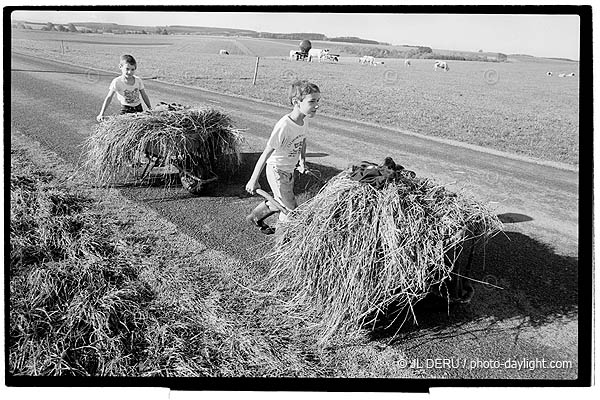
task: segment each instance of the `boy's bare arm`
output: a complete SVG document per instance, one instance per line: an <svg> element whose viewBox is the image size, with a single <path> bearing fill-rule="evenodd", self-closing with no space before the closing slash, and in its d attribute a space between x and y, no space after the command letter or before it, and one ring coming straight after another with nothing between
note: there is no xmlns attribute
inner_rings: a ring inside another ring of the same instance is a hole
<svg viewBox="0 0 600 400"><path fill-rule="evenodd" d="M104 101L100 112L96 119L99 121L101 121L104 116L105 111L108 106L109 106L111 102L115 92L113 90L109 90L109 91Z"/></svg>
<svg viewBox="0 0 600 400"><path fill-rule="evenodd" d="M148 96L144 88L140 90L141 96L146 105L148 109L152 109L150 101Z"/></svg>
<svg viewBox="0 0 600 400"><path fill-rule="evenodd" d="M258 160L256 164L251 177L246 186L246 189L249 193L254 194L256 189L260 188L260 185L258 184L258 180L267 160L273 152L274 150L273 148L267 145Z"/></svg>
<svg viewBox="0 0 600 400"><path fill-rule="evenodd" d="M299 163L298 170L300 173L304 173L307 171L305 163L306 157L306 139L303 139L300 155L299 159Z"/></svg>

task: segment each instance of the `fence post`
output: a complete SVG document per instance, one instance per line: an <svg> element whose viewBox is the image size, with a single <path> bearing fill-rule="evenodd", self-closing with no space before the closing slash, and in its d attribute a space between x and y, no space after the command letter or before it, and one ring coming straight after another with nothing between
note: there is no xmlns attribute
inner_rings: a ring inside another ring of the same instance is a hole
<svg viewBox="0 0 600 400"><path fill-rule="evenodd" d="M253 80L253 85L255 85L258 70L259 62L259 57L257 56Z"/></svg>

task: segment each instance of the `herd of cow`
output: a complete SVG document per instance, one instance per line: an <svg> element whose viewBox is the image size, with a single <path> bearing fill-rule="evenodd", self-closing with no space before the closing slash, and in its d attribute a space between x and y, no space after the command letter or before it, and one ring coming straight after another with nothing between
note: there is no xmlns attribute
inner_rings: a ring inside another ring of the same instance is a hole
<svg viewBox="0 0 600 400"><path fill-rule="evenodd" d="M306 53L295 50L290 50L289 59L293 61L305 60L311 62L316 58L319 62L327 60L336 62L339 61L339 55L335 54L331 54L328 49L311 49Z"/></svg>
<svg viewBox="0 0 600 400"><path fill-rule="evenodd" d="M558 77L575 77L575 73L571 73L567 74L565 73L562 73L558 74ZM553 72L549 71L549 72L545 73L549 76L553 76Z"/></svg>
<svg viewBox="0 0 600 400"><path fill-rule="evenodd" d="M296 50L290 50L289 55L289 59L292 61L307 61L312 62L315 58L319 62L327 60L337 62L339 61L339 55L330 53L328 49L311 49L306 53ZM359 58L359 63L365 65L378 65L385 63L382 61L376 61L374 57L365 55ZM435 61L434 66L435 72L439 69L448 72L449 68L447 61ZM219 52L220 55L229 55L228 51L222 48ZM411 60L407 59L404 62L405 67L411 67ZM548 75L552 75L552 72L548 72ZM566 76L562 74L558 76ZM574 75L565 75L568 76L575 76Z"/></svg>
<svg viewBox="0 0 600 400"><path fill-rule="evenodd" d="M316 59L320 62L326 60L335 61L335 62L339 61L339 55L330 54L329 49L310 49L307 54L296 50L290 50L289 55L289 59L292 61L308 61L310 62ZM380 65L385 63L382 61L376 61L374 57L365 55L358 59L358 63L365 65ZM449 71L449 67L447 61L435 61L434 66L434 70L438 70ZM405 67L411 67L411 60L407 59L404 62Z"/></svg>
<svg viewBox="0 0 600 400"><path fill-rule="evenodd" d="M298 61L303 60L311 62L316 59L320 62L326 60L337 62L339 61L339 55L330 53L328 49L310 49L307 54L296 50L290 50L289 57L290 61ZM367 65L374 65L384 64L384 61L377 62L373 56L363 56L358 59L360 64ZM449 71L449 67L447 61L434 61L434 71L441 70L447 72ZM560 77L574 77L576 73L562 73L557 75ZM411 60L407 59L404 62L405 67L411 67ZM230 53L226 50L222 49L219 52L220 55L227 55ZM549 76L553 76L553 72L549 71L545 74Z"/></svg>

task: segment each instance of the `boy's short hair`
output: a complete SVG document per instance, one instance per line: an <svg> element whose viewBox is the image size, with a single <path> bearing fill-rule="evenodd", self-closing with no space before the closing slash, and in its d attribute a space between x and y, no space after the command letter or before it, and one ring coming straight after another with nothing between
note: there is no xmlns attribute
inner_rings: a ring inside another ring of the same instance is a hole
<svg viewBox="0 0 600 400"><path fill-rule="evenodd" d="M289 99L291 105L295 104L292 102L296 99L302 101L306 95L314 93L320 93L320 90L318 86L306 80L297 80L291 84L289 95Z"/></svg>
<svg viewBox="0 0 600 400"><path fill-rule="evenodd" d="M137 66L137 63L135 59L132 55L127 54L120 56L120 65L128 64L131 65Z"/></svg>

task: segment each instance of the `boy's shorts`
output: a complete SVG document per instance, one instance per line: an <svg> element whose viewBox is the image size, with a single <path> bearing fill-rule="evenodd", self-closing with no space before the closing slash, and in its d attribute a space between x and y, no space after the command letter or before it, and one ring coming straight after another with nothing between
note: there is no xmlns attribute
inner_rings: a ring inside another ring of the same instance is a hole
<svg viewBox="0 0 600 400"><path fill-rule="evenodd" d="M287 207L291 209L295 209L297 204L293 190L294 184L294 173L285 171L278 168L276 166L267 164L266 167L266 172L267 180L273 192L273 197L278 201L282 203ZM282 212L280 213L280 220L286 219ZM273 210L275 207L269 207Z"/></svg>
<svg viewBox="0 0 600 400"><path fill-rule="evenodd" d="M141 103L136 106L121 105L120 115L124 114L141 112L144 110Z"/></svg>

